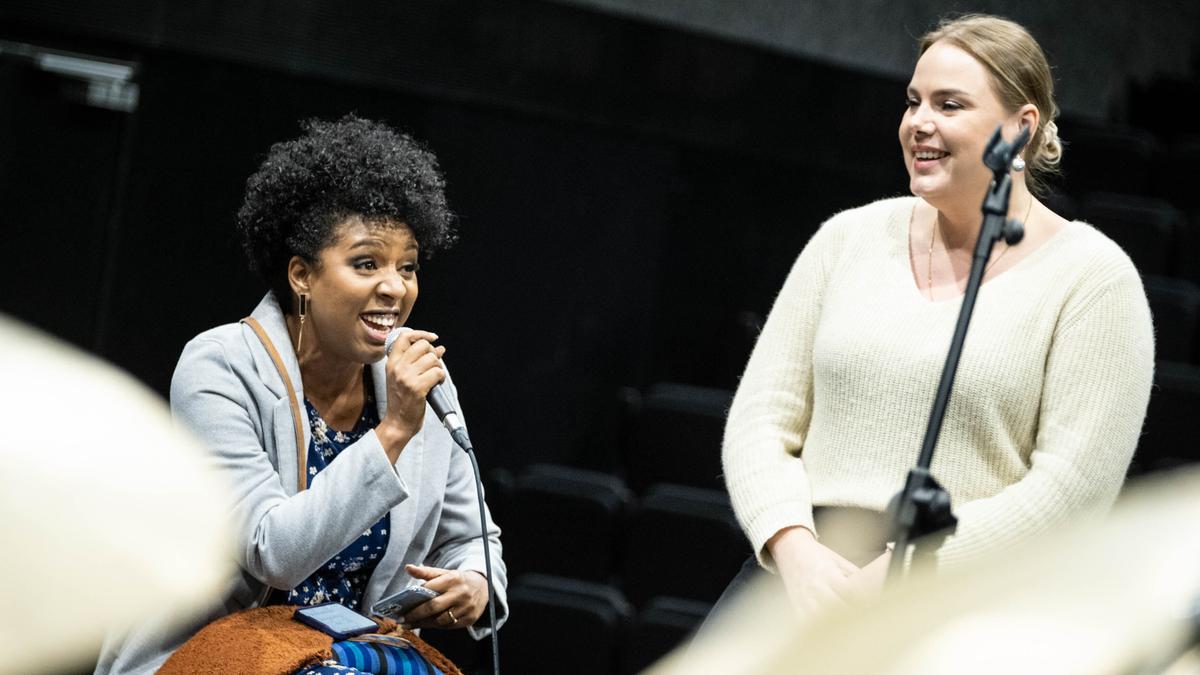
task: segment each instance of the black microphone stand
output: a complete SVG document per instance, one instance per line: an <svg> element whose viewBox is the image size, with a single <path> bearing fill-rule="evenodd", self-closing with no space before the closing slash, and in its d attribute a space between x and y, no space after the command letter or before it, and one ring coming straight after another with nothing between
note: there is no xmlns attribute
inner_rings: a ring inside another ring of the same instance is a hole
<svg viewBox="0 0 1200 675"><path fill-rule="evenodd" d="M985 150L983 162L994 174L982 207L984 218L973 256L972 265L955 330L944 366L917 464L908 474L904 487L891 501L889 510L893 518L893 550L888 572L889 579L897 580L902 577L909 551L912 546L914 561L933 556L956 527L957 519L952 512L950 496L931 474L930 466L952 389L965 338L987 263L996 241L1003 237L1010 246L1019 242L1024 235L1023 224L1007 218L1012 183L1010 170L1013 159L1029 140L1030 130L1026 125L1011 143L1004 141L998 125Z"/></svg>

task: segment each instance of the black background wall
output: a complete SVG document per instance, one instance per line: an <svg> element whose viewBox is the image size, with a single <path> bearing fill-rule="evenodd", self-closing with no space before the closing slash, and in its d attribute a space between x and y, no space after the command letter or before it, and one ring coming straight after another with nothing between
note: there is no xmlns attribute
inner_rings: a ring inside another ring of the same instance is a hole
<svg viewBox="0 0 1200 675"><path fill-rule="evenodd" d="M442 334L485 465L519 466L541 460L602 467L612 463L618 388L665 379L732 388L749 346L740 312L764 313L794 256L820 221L834 210L904 189L903 170L893 151L900 83L721 41L543 2L411 2L388 7L372 3L219 3L201 11L184 2L144 2L136 4L9 3L0 13L0 40L130 61L138 65L139 105L130 113L94 108L70 99L70 82L12 57L1 61L0 170L7 263L0 272L0 307L114 361L164 394L180 348L197 331L246 315L264 290L243 265L231 227L244 182L271 143L295 136L299 119L356 113L388 121L425 141L442 160L461 225L461 244L424 266L421 300L411 322Z"/></svg>
<svg viewBox="0 0 1200 675"><path fill-rule="evenodd" d="M256 0L199 4L170 0L68 2L8 0L0 12L0 140L0 214L6 258L0 269L0 308L97 352L164 393L181 345L199 330L246 315L264 291L243 264L231 227L243 185L270 143L296 136L298 119L356 113L388 121L425 141L441 159L461 221L461 244L425 265L414 323L442 334L485 467L517 467L541 460L612 469L621 388L667 380L733 389L753 339L755 321L765 314L794 257L821 221L836 210L905 191L905 176L895 144L904 78L852 70L790 52L595 11L579 3L540 1L421 0L399 3ZM30 45L134 63L140 101L129 113L79 103L79 82L45 73L11 46Z"/></svg>
<svg viewBox="0 0 1200 675"><path fill-rule="evenodd" d="M756 45L808 60L843 65L856 70L907 78L911 68L912 41L945 15L970 12L997 14L1017 20L1039 38L1054 67L1058 86L1056 93L1060 105L1073 115L1106 122L1114 112L1124 112L1129 82L1143 84L1161 75L1187 76L1200 39L1200 5L1192 0L1055 0L904 0L885 2L870 0L757 0L742 3L726 0L551 0L559 3L584 7Z"/></svg>

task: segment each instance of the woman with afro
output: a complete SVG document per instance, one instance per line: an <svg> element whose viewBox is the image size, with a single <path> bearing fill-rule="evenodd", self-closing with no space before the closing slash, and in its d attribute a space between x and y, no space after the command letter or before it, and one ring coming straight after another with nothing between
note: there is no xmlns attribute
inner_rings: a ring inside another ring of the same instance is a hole
<svg viewBox="0 0 1200 675"><path fill-rule="evenodd" d="M417 299L419 259L454 242L454 218L446 203L443 179L434 156L409 137L380 124L349 115L337 122L308 121L300 138L276 144L248 183L237 221L249 263L270 290L247 319L205 331L186 344L173 377L170 396L173 413L205 442L233 489L240 572L226 601L202 622L261 604L310 605L333 601L366 614L375 602L418 582L441 594L403 617L410 627L466 629L478 640L492 629L475 623L484 615L489 591L471 464L426 405L426 395L439 382L456 404L456 394L440 359L446 351L434 333L408 329L385 355L385 338L405 323ZM203 623L182 632L143 629L107 644L96 672L153 672ZM487 515L499 624L506 615L505 574L497 528Z"/></svg>

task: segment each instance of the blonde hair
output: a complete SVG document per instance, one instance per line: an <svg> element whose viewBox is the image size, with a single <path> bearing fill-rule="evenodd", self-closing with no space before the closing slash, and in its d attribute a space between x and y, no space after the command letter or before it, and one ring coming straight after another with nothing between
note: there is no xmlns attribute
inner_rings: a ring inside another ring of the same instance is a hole
<svg viewBox="0 0 1200 675"><path fill-rule="evenodd" d="M1055 120L1060 113L1053 97L1054 84L1049 64L1041 47L1027 30L1015 22L995 16L979 14L969 14L956 18L943 19L936 28L921 37L919 44L922 56L935 42L946 41L968 53L983 65L990 73L994 90L1005 107L1012 113L1026 103L1033 103L1040 112L1038 128L1033 130L1031 138L1024 152L1027 168L1026 183L1034 194L1043 194L1046 187L1043 176L1058 173L1063 150Z"/></svg>

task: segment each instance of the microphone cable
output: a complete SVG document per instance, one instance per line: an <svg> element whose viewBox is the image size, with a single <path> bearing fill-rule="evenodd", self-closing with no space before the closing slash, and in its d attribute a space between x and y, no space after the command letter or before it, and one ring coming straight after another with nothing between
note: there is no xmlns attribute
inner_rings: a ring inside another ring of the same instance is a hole
<svg viewBox="0 0 1200 675"><path fill-rule="evenodd" d="M465 427L438 384L427 394L427 400L455 443L465 451L470 460L474 476L480 518L481 536L484 553L486 572L485 576L488 592L488 610L491 632L493 675L500 675L498 631L495 606L495 592L487 526L486 510L480 472L476 456ZM385 343L385 354L390 354L395 342L401 334L411 329L402 327L390 332Z"/></svg>
<svg viewBox="0 0 1200 675"><path fill-rule="evenodd" d="M500 674L498 630L495 606L495 591L493 581L492 567L485 506L482 484L478 462L471 443L466 434L454 434L455 440L466 453L471 463L474 475L481 526L481 535L487 572L485 576L488 590L488 610L491 629L492 662L494 675Z"/></svg>

